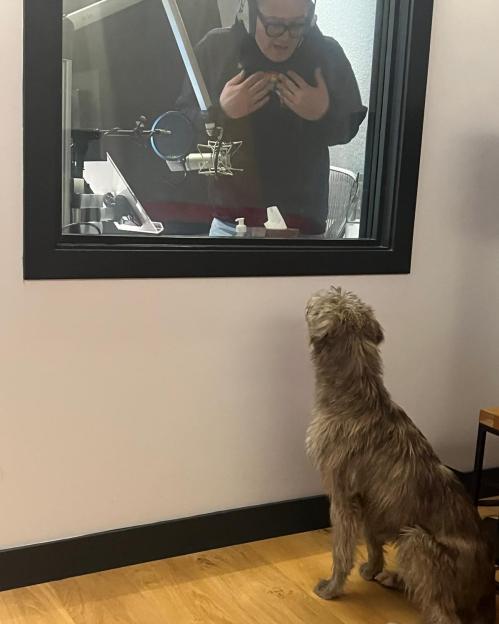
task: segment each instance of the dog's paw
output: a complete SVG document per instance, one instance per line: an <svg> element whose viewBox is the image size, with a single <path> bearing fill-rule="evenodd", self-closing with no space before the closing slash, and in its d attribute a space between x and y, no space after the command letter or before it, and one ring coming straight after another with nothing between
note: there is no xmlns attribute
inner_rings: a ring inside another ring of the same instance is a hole
<svg viewBox="0 0 499 624"><path fill-rule="evenodd" d="M314 589L315 594L321 598L325 600L331 600L337 598L341 595L341 592L336 589L331 583L331 580L321 579L317 584Z"/></svg>
<svg viewBox="0 0 499 624"><path fill-rule="evenodd" d="M390 589L401 590L405 587L402 580L397 573L388 571L389 570L384 570L375 576L374 580L383 586Z"/></svg>
<svg viewBox="0 0 499 624"><path fill-rule="evenodd" d="M375 577L383 571L379 569L375 569L367 562L360 566L359 571L362 578L367 581L371 581L375 580Z"/></svg>

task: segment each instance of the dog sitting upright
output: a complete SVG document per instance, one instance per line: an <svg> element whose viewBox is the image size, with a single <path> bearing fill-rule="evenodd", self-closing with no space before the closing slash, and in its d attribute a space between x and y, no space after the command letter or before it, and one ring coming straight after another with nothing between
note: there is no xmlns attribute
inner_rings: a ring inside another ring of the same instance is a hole
<svg viewBox="0 0 499 624"><path fill-rule="evenodd" d="M320 472L331 503L331 518L333 529L333 569L331 578L319 582L314 591L323 599L334 599L341 594L346 580L353 567L357 542L363 530L369 560L360 569L363 579L377 581L386 586L403 588L422 610L425 624L495 624L495 595L492 551L485 540L480 519L461 484L439 460L426 439L400 407L393 402L383 383L381 359L378 346L383 341L383 331L372 310L353 294L336 287L311 297L306 314L316 378L316 394L312 420L307 433L307 453ZM398 571L392 573L384 569L383 545L392 542L397 546Z"/></svg>

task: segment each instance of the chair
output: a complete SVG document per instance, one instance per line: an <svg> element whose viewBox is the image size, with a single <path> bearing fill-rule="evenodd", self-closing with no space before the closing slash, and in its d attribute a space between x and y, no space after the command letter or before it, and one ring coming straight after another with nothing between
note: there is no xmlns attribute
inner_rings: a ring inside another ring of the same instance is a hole
<svg viewBox="0 0 499 624"><path fill-rule="evenodd" d="M486 438L487 434L499 436L499 407L483 409L480 411L473 481L472 497L476 506L493 507L499 506L499 499L483 499L480 495L484 455ZM490 538L495 545L495 554L496 572L499 568L499 519L491 517L484 520L484 527ZM496 581L496 590L499 594L499 582Z"/></svg>
<svg viewBox="0 0 499 624"><path fill-rule="evenodd" d="M329 179L329 197L328 202L329 208L328 212L324 237L333 239L344 238L346 227L348 221L353 221L357 219L356 210L358 204L359 186L359 175L349 170L333 166L331 165Z"/></svg>
<svg viewBox="0 0 499 624"><path fill-rule="evenodd" d="M499 499L493 500L480 500L480 490L484 456L486 437L487 433L494 435L499 436L499 407L483 409L480 412L474 470L473 489L473 498L475 505L486 506L499 506Z"/></svg>

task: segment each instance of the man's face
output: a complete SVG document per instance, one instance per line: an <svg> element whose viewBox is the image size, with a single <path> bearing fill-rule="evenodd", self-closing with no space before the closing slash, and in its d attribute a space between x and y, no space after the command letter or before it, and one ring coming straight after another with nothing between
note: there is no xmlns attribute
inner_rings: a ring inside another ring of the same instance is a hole
<svg viewBox="0 0 499 624"><path fill-rule="evenodd" d="M275 62L283 62L290 58L301 41L303 33L307 25L307 18L310 7L310 0L257 0L257 6L259 13L257 17L255 39L262 53L269 59ZM279 32L279 28L284 24L293 27L291 31L287 30L278 36L268 36Z"/></svg>

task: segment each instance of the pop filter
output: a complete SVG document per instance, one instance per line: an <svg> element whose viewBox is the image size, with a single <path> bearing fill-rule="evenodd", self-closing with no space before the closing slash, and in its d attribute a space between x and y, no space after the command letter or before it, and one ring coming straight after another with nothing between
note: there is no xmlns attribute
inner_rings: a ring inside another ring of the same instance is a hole
<svg viewBox="0 0 499 624"><path fill-rule="evenodd" d="M170 111L163 114L157 118L152 127L153 134L150 139L153 150L162 160L171 161L176 161L184 159L195 148L195 132L192 123L183 113L176 111ZM153 133L158 130L163 132Z"/></svg>

